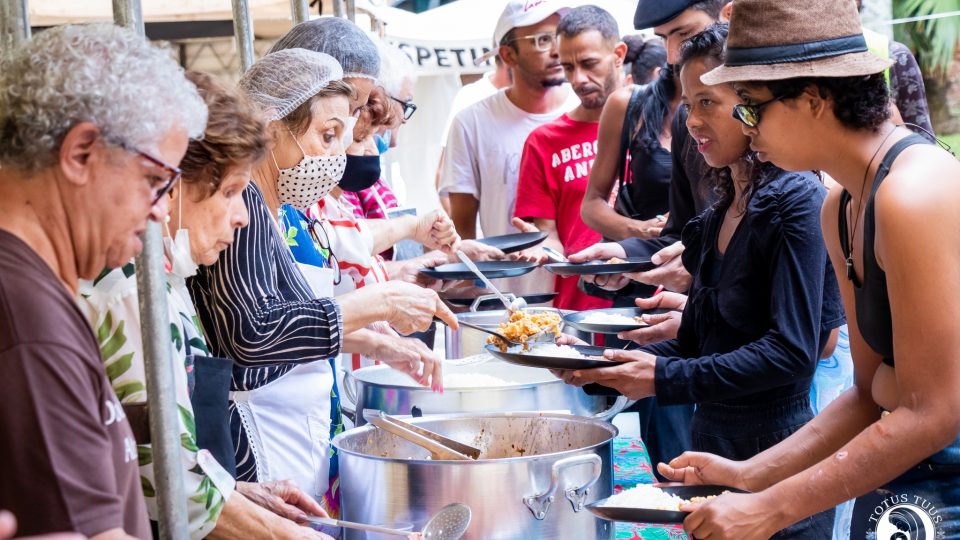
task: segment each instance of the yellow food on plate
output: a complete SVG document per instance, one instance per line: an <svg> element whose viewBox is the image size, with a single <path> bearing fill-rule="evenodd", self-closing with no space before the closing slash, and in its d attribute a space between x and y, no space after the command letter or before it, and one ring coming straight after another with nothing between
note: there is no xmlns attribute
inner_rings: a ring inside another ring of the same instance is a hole
<svg viewBox="0 0 960 540"><path fill-rule="evenodd" d="M624 260L616 257L614 257L603 263L606 264L618 264L625 263L628 262Z"/></svg>
<svg viewBox="0 0 960 540"><path fill-rule="evenodd" d="M531 337L538 334L551 334L555 337L560 335L560 328L561 318L559 313L555 311L539 311L533 312L526 310L519 310L512 313L507 321L498 325L498 332L509 340L523 344L523 349L527 350L527 340ZM490 336L486 342L496 345L501 351L505 352L509 344L495 336Z"/></svg>

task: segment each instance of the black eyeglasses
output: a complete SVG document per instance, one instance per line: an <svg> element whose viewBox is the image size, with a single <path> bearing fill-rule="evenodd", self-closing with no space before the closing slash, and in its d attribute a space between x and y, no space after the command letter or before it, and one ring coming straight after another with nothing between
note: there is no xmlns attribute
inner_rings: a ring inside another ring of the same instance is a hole
<svg viewBox="0 0 960 540"><path fill-rule="evenodd" d="M747 126L752 128L756 128L760 122L761 118L760 114L762 110L771 104L784 98L786 96L777 96L769 100L755 105L739 104L733 107L732 116Z"/></svg>
<svg viewBox="0 0 960 540"><path fill-rule="evenodd" d="M178 167L172 166L157 158L124 142L121 142L116 145L126 151L136 155L150 164L150 166L156 167L162 170L163 174L150 174L146 176L154 193L154 198L151 205L157 204L164 195L168 194L173 187L175 183L182 175L182 171Z"/></svg>
<svg viewBox="0 0 960 540"><path fill-rule="evenodd" d="M342 277L338 260L333 253L328 235L325 229L320 221L316 219L309 219L308 230L310 236L321 255L327 258L327 263L334 272L334 276L333 285L340 285Z"/></svg>
<svg viewBox="0 0 960 540"><path fill-rule="evenodd" d="M411 100L405 101L392 96L388 96L393 100L403 106L403 120L406 121L410 119L417 109L417 107Z"/></svg>

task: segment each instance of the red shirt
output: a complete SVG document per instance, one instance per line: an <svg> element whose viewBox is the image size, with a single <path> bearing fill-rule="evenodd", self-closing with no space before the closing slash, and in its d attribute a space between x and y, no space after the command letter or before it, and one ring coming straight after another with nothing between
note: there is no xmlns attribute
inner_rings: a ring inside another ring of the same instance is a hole
<svg viewBox="0 0 960 540"><path fill-rule="evenodd" d="M574 253L601 241L601 235L587 226L582 220L580 210L597 149L598 123L573 121L566 113L557 119L534 129L526 140L521 159L515 216L524 219L536 218L555 220L559 238L566 254ZM611 301L590 296L578 289L578 277L557 277L555 286L558 293L554 305L560 309L583 310L610 307Z"/></svg>

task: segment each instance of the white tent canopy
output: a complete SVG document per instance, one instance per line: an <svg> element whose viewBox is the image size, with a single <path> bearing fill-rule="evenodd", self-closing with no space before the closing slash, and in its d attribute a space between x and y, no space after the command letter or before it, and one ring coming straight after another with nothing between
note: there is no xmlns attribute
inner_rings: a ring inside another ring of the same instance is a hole
<svg viewBox="0 0 960 540"><path fill-rule="evenodd" d="M422 75L450 73L482 73L492 68L492 62L476 67L472 62L491 48L494 27L508 0L459 0L419 14L415 14L386 6L377 6L368 0L358 2L358 9L365 10L385 25L384 38L406 52L419 67ZM606 9L617 19L621 35L635 33L632 24L636 2L632 0L584 0L569 3L573 5L592 4Z"/></svg>

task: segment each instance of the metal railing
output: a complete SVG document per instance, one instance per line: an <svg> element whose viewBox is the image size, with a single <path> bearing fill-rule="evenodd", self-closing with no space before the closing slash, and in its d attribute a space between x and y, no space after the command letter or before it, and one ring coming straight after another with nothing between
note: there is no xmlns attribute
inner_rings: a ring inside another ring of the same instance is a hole
<svg viewBox="0 0 960 540"><path fill-rule="evenodd" d="M31 30L28 20L26 0L0 0L0 36L0 54L5 55L10 54L17 45L22 42L31 38Z"/></svg>
<svg viewBox="0 0 960 540"><path fill-rule="evenodd" d="M175 382L170 348L171 340L164 271L164 256L160 223L150 222L143 238L144 251L136 259L138 293L146 375L146 384L158 514L159 535L162 540L189 540L186 499L181 461L181 442L179 436L179 415L174 388ZM141 35L145 34L140 0L113 0L114 18L116 24L135 30Z"/></svg>
<svg viewBox="0 0 960 540"><path fill-rule="evenodd" d="M254 38L253 31L252 20L250 16L249 4L248 0L232 0L233 19L235 36L237 46L240 58L241 74L245 72L254 62L254 55L253 42Z"/></svg>

